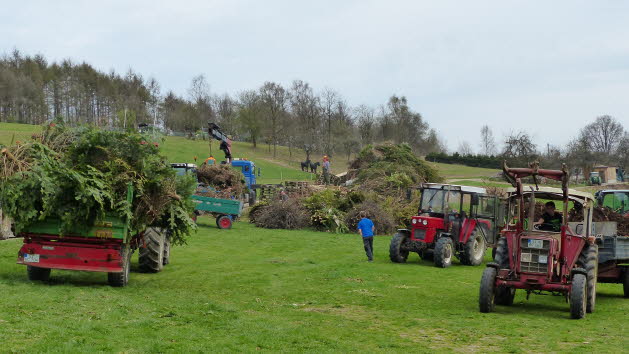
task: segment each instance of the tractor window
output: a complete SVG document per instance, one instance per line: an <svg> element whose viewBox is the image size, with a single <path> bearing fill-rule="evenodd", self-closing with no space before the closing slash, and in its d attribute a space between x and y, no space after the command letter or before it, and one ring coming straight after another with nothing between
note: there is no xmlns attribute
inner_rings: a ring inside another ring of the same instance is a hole
<svg viewBox="0 0 629 354"><path fill-rule="evenodd" d="M608 193L604 195L603 202L603 206L611 209L617 212L624 213L629 211L629 192L619 192L617 193Z"/></svg>
<svg viewBox="0 0 629 354"><path fill-rule="evenodd" d="M471 195L469 194L463 194L462 207L461 209L468 215L472 214L471 213Z"/></svg>
<svg viewBox="0 0 629 354"><path fill-rule="evenodd" d="M479 217L484 218L494 218L497 205L498 199L494 197L488 196L479 196L479 203L477 213Z"/></svg>
<svg viewBox="0 0 629 354"><path fill-rule="evenodd" d="M448 190L438 189L423 189L422 194L420 208L424 213L435 213L444 214L447 208L451 212L460 212L461 200L461 194L457 191L450 191L448 195Z"/></svg>

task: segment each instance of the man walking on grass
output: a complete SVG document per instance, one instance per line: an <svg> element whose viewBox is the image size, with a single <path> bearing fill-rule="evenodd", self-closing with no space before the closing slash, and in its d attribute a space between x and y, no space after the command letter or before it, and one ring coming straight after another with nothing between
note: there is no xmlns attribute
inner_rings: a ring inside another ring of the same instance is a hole
<svg viewBox="0 0 629 354"><path fill-rule="evenodd" d="M371 219L368 218L367 212L363 211L359 214L361 218L357 226L358 231L362 238L364 246L365 251L369 262L373 262L373 240L374 236L375 226Z"/></svg>

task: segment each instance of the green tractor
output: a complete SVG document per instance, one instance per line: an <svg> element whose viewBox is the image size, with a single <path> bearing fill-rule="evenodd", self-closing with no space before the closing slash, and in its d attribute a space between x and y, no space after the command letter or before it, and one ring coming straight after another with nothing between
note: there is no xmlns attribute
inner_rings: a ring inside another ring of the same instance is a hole
<svg viewBox="0 0 629 354"><path fill-rule="evenodd" d="M590 172L589 184L592 185L599 185L599 187L602 183L602 179L599 172Z"/></svg>

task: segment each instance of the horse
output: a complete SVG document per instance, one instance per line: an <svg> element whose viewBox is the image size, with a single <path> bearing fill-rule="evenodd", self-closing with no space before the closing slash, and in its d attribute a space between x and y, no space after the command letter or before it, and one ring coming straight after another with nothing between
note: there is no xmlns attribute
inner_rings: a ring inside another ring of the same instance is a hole
<svg viewBox="0 0 629 354"><path fill-rule="evenodd" d="M319 165L320 167L320 162L315 162L317 163L310 163L310 171L311 173L315 173L315 174L317 173L317 169Z"/></svg>
<svg viewBox="0 0 629 354"><path fill-rule="evenodd" d="M301 164L301 168L302 172L307 172L309 167L310 167L310 160L306 160L306 161L299 163Z"/></svg>

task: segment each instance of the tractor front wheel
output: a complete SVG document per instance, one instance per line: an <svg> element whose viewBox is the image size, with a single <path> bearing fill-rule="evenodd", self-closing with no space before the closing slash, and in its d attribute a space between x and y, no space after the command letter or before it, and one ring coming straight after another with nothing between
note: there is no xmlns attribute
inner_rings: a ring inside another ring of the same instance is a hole
<svg viewBox="0 0 629 354"><path fill-rule="evenodd" d="M460 258L461 262L466 265L477 266L481 264L483 260L486 249L486 243L485 239L480 231L476 227L471 234L465 246Z"/></svg>
<svg viewBox="0 0 629 354"><path fill-rule="evenodd" d="M584 317L586 313L587 303L587 279L585 275L581 274L574 274L572 281L572 286L571 291L569 295L571 317L574 319L580 319Z"/></svg>
<svg viewBox="0 0 629 354"><path fill-rule="evenodd" d="M232 226L232 220L229 216L225 215L222 215L216 219L216 221L218 228L223 229L230 229Z"/></svg>
<svg viewBox="0 0 629 354"><path fill-rule="evenodd" d="M27 271L28 279L32 281L46 281L48 280L50 276L51 270L50 268L44 268L36 267L28 265L27 267Z"/></svg>
<svg viewBox="0 0 629 354"><path fill-rule="evenodd" d="M408 241L408 235L402 232L398 232L392 237L390 244L390 248L389 252L391 261L395 263L405 263L409 255L409 251L404 249L403 245Z"/></svg>
<svg viewBox="0 0 629 354"><path fill-rule="evenodd" d="M442 268L446 268L450 266L452 261L452 257L454 249L452 239L448 237L440 237L435 246L434 253L434 262L436 266Z"/></svg>
<svg viewBox="0 0 629 354"><path fill-rule="evenodd" d="M497 271L494 267L487 267L484 271L481 280L479 296L479 306L480 312L486 313L493 312L495 308L495 282Z"/></svg>
<svg viewBox="0 0 629 354"><path fill-rule="evenodd" d="M516 289L512 287L499 286L495 291L495 303L498 305L507 306L511 306L513 303L516 291Z"/></svg>

